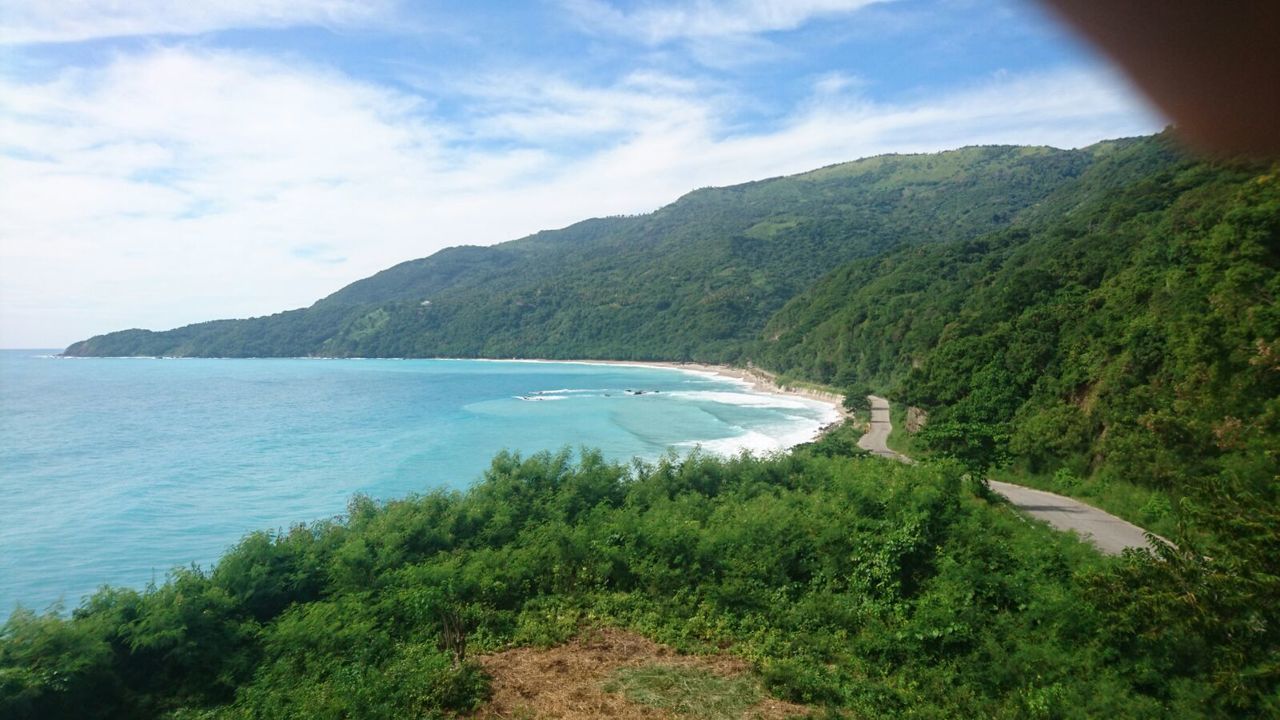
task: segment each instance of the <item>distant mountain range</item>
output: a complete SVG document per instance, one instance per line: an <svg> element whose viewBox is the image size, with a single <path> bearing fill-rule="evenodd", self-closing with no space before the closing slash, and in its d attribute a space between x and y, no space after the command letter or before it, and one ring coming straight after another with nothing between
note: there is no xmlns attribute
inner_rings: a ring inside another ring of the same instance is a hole
<svg viewBox="0 0 1280 720"><path fill-rule="evenodd" d="M1079 150L1008 146L974 147L936 154L879 156L792 176L694 192L648 215L594 219L490 247L454 247L398 265L350 285L306 308L247 320L218 320L166 331L128 330L95 337L68 347L67 355L432 357L439 356L652 359L731 361L744 360L768 321L789 300L844 263L913 246L953 244L1025 222L1026 216L1117 150L1145 141L1124 139Z"/></svg>

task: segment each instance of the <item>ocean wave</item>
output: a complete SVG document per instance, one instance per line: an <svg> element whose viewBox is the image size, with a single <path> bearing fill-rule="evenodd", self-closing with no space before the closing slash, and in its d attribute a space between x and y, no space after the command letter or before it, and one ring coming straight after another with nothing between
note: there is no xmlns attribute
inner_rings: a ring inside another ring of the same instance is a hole
<svg viewBox="0 0 1280 720"><path fill-rule="evenodd" d="M697 401L712 402L746 407L792 409L814 409L823 403L779 395L747 393L706 390L691 390L689 391L675 391L667 394L673 397Z"/></svg>
<svg viewBox="0 0 1280 720"><path fill-rule="evenodd" d="M756 456L764 456L783 451L797 444L810 440L817 430L817 426L800 431L794 431L781 435L777 435L757 430L749 430L739 435L723 438L677 443L676 447L693 449L698 448L707 453L723 457L732 457L746 451Z"/></svg>
<svg viewBox="0 0 1280 720"><path fill-rule="evenodd" d="M797 416L790 416L791 422L743 431L730 437L687 441L676 443L673 447L692 449L696 447L707 453L723 457L732 457L746 451L756 456L764 456L784 451L800 444L810 442L817 438L822 429L830 420L825 418L820 420Z"/></svg>

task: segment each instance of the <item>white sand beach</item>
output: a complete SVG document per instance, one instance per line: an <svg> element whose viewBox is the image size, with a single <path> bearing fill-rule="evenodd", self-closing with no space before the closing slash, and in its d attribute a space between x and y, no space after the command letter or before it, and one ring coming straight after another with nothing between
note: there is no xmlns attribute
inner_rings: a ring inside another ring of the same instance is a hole
<svg viewBox="0 0 1280 720"><path fill-rule="evenodd" d="M793 397L826 405L831 409L829 419L803 437L789 437L782 444L784 448L815 440L846 421L850 416L843 404L844 396L838 393L806 388L780 385L773 374L758 368L745 368L690 362L617 360L531 360L535 362L568 362L584 364L663 368L733 380L747 387L754 393L760 394ZM738 444L737 449L761 450L765 448L749 442ZM718 450L717 454L733 454Z"/></svg>

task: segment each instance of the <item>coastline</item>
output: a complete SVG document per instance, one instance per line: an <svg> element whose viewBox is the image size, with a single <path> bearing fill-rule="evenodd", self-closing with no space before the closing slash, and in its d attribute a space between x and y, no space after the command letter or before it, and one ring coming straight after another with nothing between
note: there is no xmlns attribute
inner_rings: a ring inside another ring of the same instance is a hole
<svg viewBox="0 0 1280 720"><path fill-rule="evenodd" d="M570 364L665 369L728 380L745 387L754 394L796 398L825 406L831 415L802 440L790 439L779 448L786 450L803 443L815 441L842 425L852 417L843 404L844 396L838 393L809 388L786 386L778 383L775 375L759 368L751 367L746 368L697 362L634 360L580 359L500 357L484 358L462 357L389 358L302 356L293 358L243 358L248 359L346 360L465 360L487 362L512 362ZM117 359L214 359L204 358L137 356ZM91 357L52 355L48 357L60 359L90 359ZM748 445L737 449L755 450Z"/></svg>
<svg viewBox="0 0 1280 720"><path fill-rule="evenodd" d="M527 359L531 362L564 363L642 367L674 370L729 379L748 386L754 393L800 398L829 406L838 418L821 426L808 441L817 440L850 419L851 415L843 403L844 397L837 393L811 389L785 386L778 383L774 375L758 368L746 368L690 362L614 360L571 360Z"/></svg>
<svg viewBox="0 0 1280 720"><path fill-rule="evenodd" d="M650 464L699 449L703 456L735 458L745 451L757 457L787 454L795 445L811 441L839 416L836 398L782 389L761 373L703 364L592 361L482 367L474 358L355 359L283 358L75 358L72 364L18 350L3 356L6 384L6 409L22 408L21 433L6 438L0 449L22 459L8 474L37 481L1 483L17 512L40 513L48 501L46 486L67 488L47 522L0 533L10 558L42 558L31 573L6 575L0 598L44 607L59 598L90 594L101 582L141 588L153 577L150 569L212 563L245 533L260 527L283 527L340 515L354 492L385 501L438 488L463 489L483 475L496 453L519 442L526 458L541 450L584 445L601 449L613 461L627 466L637 455ZM510 396L561 387L585 388L588 397L607 385L615 400L574 403L519 403ZM426 371L462 376L468 389L446 398L419 376ZM68 442L82 438L100 468L87 474L82 463L62 459ZM139 507L147 508L146 534L120 532ZM139 437L149 432L164 440L145 453L135 452ZM426 403L439 396L448 414L431 421ZM498 386L485 377L491 373L516 376ZM612 440L592 440L591 432L599 424ZM543 431L520 437L523 426L541 426ZM630 422L605 429L615 414ZM723 412L718 415L687 409L695 405ZM561 415L588 419L563 425ZM73 540L63 531L70 523L78 529ZM570 386L543 383L572 377ZM467 369L443 367L446 362L466 363ZM52 404L45 384L57 387ZM136 563L121 563L120 557L144 558ZM625 387L644 391L623 396ZM320 386L344 391L318 393Z"/></svg>

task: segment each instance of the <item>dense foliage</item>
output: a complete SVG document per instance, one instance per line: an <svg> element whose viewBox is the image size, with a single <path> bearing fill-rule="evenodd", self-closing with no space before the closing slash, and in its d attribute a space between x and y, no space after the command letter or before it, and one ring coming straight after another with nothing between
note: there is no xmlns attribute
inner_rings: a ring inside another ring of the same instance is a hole
<svg viewBox="0 0 1280 720"><path fill-rule="evenodd" d="M1262 498L1276 499L1273 481L1280 469L1280 178L1274 169L1193 163L1152 142L1120 149L1037 209L1023 226L962 243L909 249L843 267L794 300L772 320L757 356L768 366L836 384L866 383L931 413L924 439L937 449L1008 460L1033 473L1055 471L1064 492L1085 478L1133 481L1178 495L1222 473L1252 477ZM1168 514L1170 507L1151 507L1151 514Z"/></svg>
<svg viewBox="0 0 1280 720"><path fill-rule="evenodd" d="M135 329L96 337L67 349L72 355L331 356L402 357L432 356L738 360L773 312L832 268L854 258L881 253L898 246L962 241L1002 227L1083 171L1116 142L1079 151L1013 147L976 147L930 155L888 155L835 166L796 176L696 191L648 215L597 219L492 247L457 247L399 265L348 286L308 308L250 320L209 322L158 333Z"/></svg>
<svg viewBox="0 0 1280 720"><path fill-rule="evenodd" d="M930 411L919 442L980 469L1009 463L1024 482L1033 478L1059 492L1090 497L1144 525L1170 528L1182 549L1157 563L1135 563L1098 587L1099 602L1144 641L1130 651L1160 658L1188 632L1201 638L1175 652L1186 662L1205 666L1229 704L1268 695L1273 715L1280 693L1280 487L1280 171L1273 167L1192 162L1155 141L1121 148L1023 217L1024 225L952 245L912 248L845 265L794 300L772 319L755 357L774 369L850 387L871 388Z"/></svg>
<svg viewBox="0 0 1280 720"><path fill-rule="evenodd" d="M106 588L83 602L70 619L17 612L0 631L0 716L8 718L109 717L304 718L436 716L473 707L486 696L486 679L464 654L512 643L555 643L592 624L625 625L689 650L729 648L756 664L768 688L779 696L869 717L1185 717L1280 710L1260 678L1257 650L1196 617L1182 617L1161 563L1139 555L1105 560L1074 539L1022 521L1012 511L969 494L956 465L913 467L846 456L821 445L769 460L696 458L633 468L605 463L595 453L497 457L484 479L464 494L439 492L382 505L357 497L345 519L247 537L210 572L188 568L146 593ZM1253 623L1275 622L1275 607L1255 609ZM1152 622L1169 623L1167 633L1151 633Z"/></svg>

